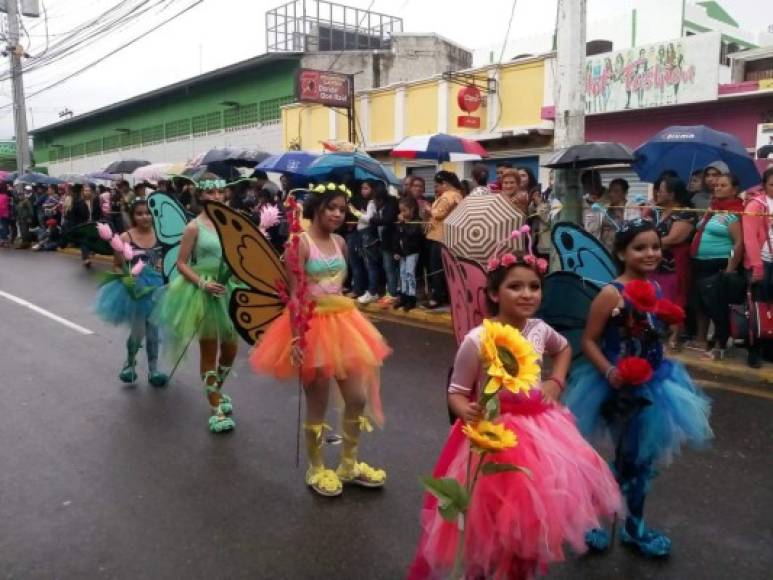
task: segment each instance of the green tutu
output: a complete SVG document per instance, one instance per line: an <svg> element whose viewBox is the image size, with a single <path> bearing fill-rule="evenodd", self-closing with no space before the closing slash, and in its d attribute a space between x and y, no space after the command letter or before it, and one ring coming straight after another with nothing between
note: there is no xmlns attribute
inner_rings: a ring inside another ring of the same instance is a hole
<svg viewBox="0 0 773 580"><path fill-rule="evenodd" d="M229 305L231 296L234 289L241 286L230 274L223 284L226 288L226 292L223 296L217 297L199 288L179 274L168 286L166 291L154 310L151 319L161 329L168 355L174 358L179 357L189 342L194 336L200 339L212 339L230 343L237 340L237 333L229 315ZM207 268L193 266L194 271L205 281L216 281L218 273ZM220 280L226 277L221 275Z"/></svg>

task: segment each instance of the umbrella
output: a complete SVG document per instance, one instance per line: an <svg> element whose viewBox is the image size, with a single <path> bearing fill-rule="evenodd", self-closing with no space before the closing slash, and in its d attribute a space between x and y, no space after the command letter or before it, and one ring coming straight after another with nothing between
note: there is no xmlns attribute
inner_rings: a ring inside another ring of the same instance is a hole
<svg viewBox="0 0 773 580"><path fill-rule="evenodd" d="M556 169L578 169L598 166L620 164L631 164L634 160L633 153L627 146L613 142L588 142L582 144L571 146L553 153L544 167Z"/></svg>
<svg viewBox="0 0 773 580"><path fill-rule="evenodd" d="M14 171L5 175L0 181L7 183L13 183L17 176L18 176L18 172Z"/></svg>
<svg viewBox="0 0 773 580"><path fill-rule="evenodd" d="M104 173L113 174L132 174L136 169L150 164L150 162L145 160L131 159L121 160L115 161L110 164L104 169Z"/></svg>
<svg viewBox="0 0 773 580"><path fill-rule="evenodd" d="M16 183L31 184L54 185L64 184L66 181L41 173L30 172L22 175L15 180Z"/></svg>
<svg viewBox="0 0 773 580"><path fill-rule="evenodd" d="M320 156L306 168L305 173L308 177L321 181L328 180L334 180L343 181L346 177L350 176L357 180L373 179L383 181L388 184L398 185L399 181L392 171L388 168L364 153L358 152L351 153L347 152L337 152Z"/></svg>
<svg viewBox="0 0 773 580"><path fill-rule="evenodd" d="M476 141L442 133L432 135L416 136L407 138L391 151L391 156L412 159L424 159L433 160L439 163L449 161L461 161L478 160L489 155L485 149Z"/></svg>
<svg viewBox="0 0 773 580"><path fill-rule="evenodd" d="M525 221L525 217L508 201L500 195L488 195L484 196L469 196L446 218L443 228L443 242L454 256L474 261L485 265L499 244L508 238L513 231L519 229ZM522 243L518 238L508 242L503 247L512 250L522 249Z"/></svg>
<svg viewBox="0 0 773 580"><path fill-rule="evenodd" d="M96 222L88 222L74 227L66 231L63 237L63 243L78 247L85 246L91 251L101 255L113 255L114 252L109 242L102 239L99 235Z"/></svg>
<svg viewBox="0 0 773 580"><path fill-rule="evenodd" d="M131 175L136 181L147 181L156 182L168 179L169 175L168 171L172 164L166 163L152 163L154 164L145 165L134 170Z"/></svg>
<svg viewBox="0 0 773 580"><path fill-rule="evenodd" d="M208 150L199 161L200 166L215 163L223 163L234 166L253 167L270 156L270 154L262 151L231 147L226 147Z"/></svg>
<svg viewBox="0 0 773 580"><path fill-rule="evenodd" d="M84 175L71 173L65 173L67 174L62 174L57 177L62 180L68 183L73 184L84 184L88 182L88 178Z"/></svg>
<svg viewBox="0 0 773 580"><path fill-rule="evenodd" d="M643 181L654 182L666 170L674 170L684 182L688 182L693 171L702 169L711 163L719 160L723 161L738 178L742 188L746 189L759 184L761 179L753 160L741 142L735 136L701 125L696 126L673 126L662 130L634 151L636 159L633 168Z"/></svg>
<svg viewBox="0 0 773 580"><path fill-rule="evenodd" d="M294 174L303 174L305 170L319 155L301 151L289 151L276 155L272 155L260 163L256 168L268 172Z"/></svg>

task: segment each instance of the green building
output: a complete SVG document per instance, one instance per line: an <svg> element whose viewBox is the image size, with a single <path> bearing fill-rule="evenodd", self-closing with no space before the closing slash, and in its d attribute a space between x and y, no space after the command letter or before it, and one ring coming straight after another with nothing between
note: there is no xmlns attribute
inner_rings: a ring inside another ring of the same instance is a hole
<svg viewBox="0 0 773 580"><path fill-rule="evenodd" d="M280 108L293 100L295 78L302 54L285 52L264 54L71 118L32 131L34 159L37 165L47 166L52 175L67 173L83 173L100 170L112 161L123 158L139 158L154 162L185 162L197 154L214 147L241 146L275 152L281 150Z"/></svg>

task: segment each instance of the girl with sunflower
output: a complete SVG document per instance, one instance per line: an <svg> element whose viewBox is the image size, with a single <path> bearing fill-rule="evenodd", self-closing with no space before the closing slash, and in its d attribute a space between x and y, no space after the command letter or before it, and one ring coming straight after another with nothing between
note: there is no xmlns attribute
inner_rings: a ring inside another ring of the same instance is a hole
<svg viewBox="0 0 773 580"><path fill-rule="evenodd" d="M506 255L489 259L486 291L489 311L494 317L468 333L458 349L449 388L448 400L456 419L432 475L436 478L453 478L464 485L470 478L470 471L477 473L476 463L485 459L502 465L481 470L496 473L473 481L470 501L461 526L458 521L448 521L438 509L438 500L428 494L421 514L422 538L408 577L412 580L449 577L452 569L458 570L457 547L463 526L461 553L462 578L526 579L546 570L547 566L564 559L564 545L568 542L577 553L585 550L584 535L589 524L594 526L620 509L621 498L610 469L576 429L570 412L558 403L571 360L571 350L565 338L544 322L533 317L541 302L542 277L548 264L532 255ZM553 360L551 374L543 380L540 375L544 355Z"/></svg>
<svg viewBox="0 0 773 580"><path fill-rule="evenodd" d="M347 247L342 237L333 233L343 225L350 194L348 188L330 183L308 191L303 204L303 218L312 222L306 232L293 234L298 236L285 254L291 301L283 314L270 325L250 357L251 365L256 372L286 379L300 375L306 399L306 420L303 425L309 466L305 476L306 484L318 494L329 497L342 495L343 483L373 488L382 487L386 481L386 472L358 460L358 444L361 431L373 431L366 413L366 405L375 423L380 424L384 421L379 398L379 370L390 350L380 333L356 308L354 301L343 295L343 285L347 276L346 255ZM330 428L324 423L331 385L336 382L344 403L342 433L343 437L341 461L336 471L325 467L322 451L323 433ZM310 317L298 323L293 321L291 306L298 302L312 305Z"/></svg>
<svg viewBox="0 0 773 580"><path fill-rule="evenodd" d="M668 326L681 324L685 315L680 307L662 298L660 288L647 278L657 272L662 256L660 239L655 225L648 220L638 219L624 224L615 236L614 254L622 267L622 275L602 289L591 305L582 341L583 351L588 360L574 366L565 402L577 418L579 429L588 437L611 435L615 448L614 470L627 503L628 515L621 533L621 541L646 556L665 557L670 553L671 541L664 533L645 527L643 515L644 504L658 461L668 462L684 441L700 447L714 437L708 421L710 410L709 400L697 389L681 364L664 358L663 343L668 337ZM591 548L601 551L608 549L611 540L605 529L592 529L585 539Z"/></svg>

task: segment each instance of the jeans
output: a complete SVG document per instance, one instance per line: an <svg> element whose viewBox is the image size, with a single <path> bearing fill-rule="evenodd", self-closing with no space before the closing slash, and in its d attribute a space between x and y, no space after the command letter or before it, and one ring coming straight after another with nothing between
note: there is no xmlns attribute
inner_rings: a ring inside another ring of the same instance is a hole
<svg viewBox="0 0 773 580"><path fill-rule="evenodd" d="M382 250L382 260L383 266L386 276L386 282L387 292L393 297L397 295L400 290L399 285L399 267L398 262L395 260L393 251Z"/></svg>
<svg viewBox="0 0 773 580"><path fill-rule="evenodd" d="M7 241L9 237L10 231L10 225L11 221L10 218L0 218L0 241Z"/></svg>
<svg viewBox="0 0 773 580"><path fill-rule="evenodd" d="M431 299L440 304L445 304L448 299L448 292L443 265L442 256L442 243L432 240L427 240L430 247L429 252L428 274L430 282Z"/></svg>
<svg viewBox="0 0 773 580"><path fill-rule="evenodd" d="M383 262L380 245L378 242L367 247L363 246L362 254L366 265L367 275L368 280L367 285L367 291L373 295L377 295L382 277L384 273L383 268ZM365 242L363 237L363 243Z"/></svg>
<svg viewBox="0 0 773 580"><path fill-rule="evenodd" d="M419 253L401 257L400 262L400 271L401 291L404 296L416 297L417 282L416 284L416 269L419 258Z"/></svg>
<svg viewBox="0 0 773 580"><path fill-rule="evenodd" d="M87 244L83 243L80 247L81 258L83 262L84 261L90 258L92 253Z"/></svg>
<svg viewBox="0 0 773 580"><path fill-rule="evenodd" d="M359 296L369 289L369 279L367 267L363 255L362 240L360 232L354 231L347 236L348 258L352 279L351 278L352 291Z"/></svg>

